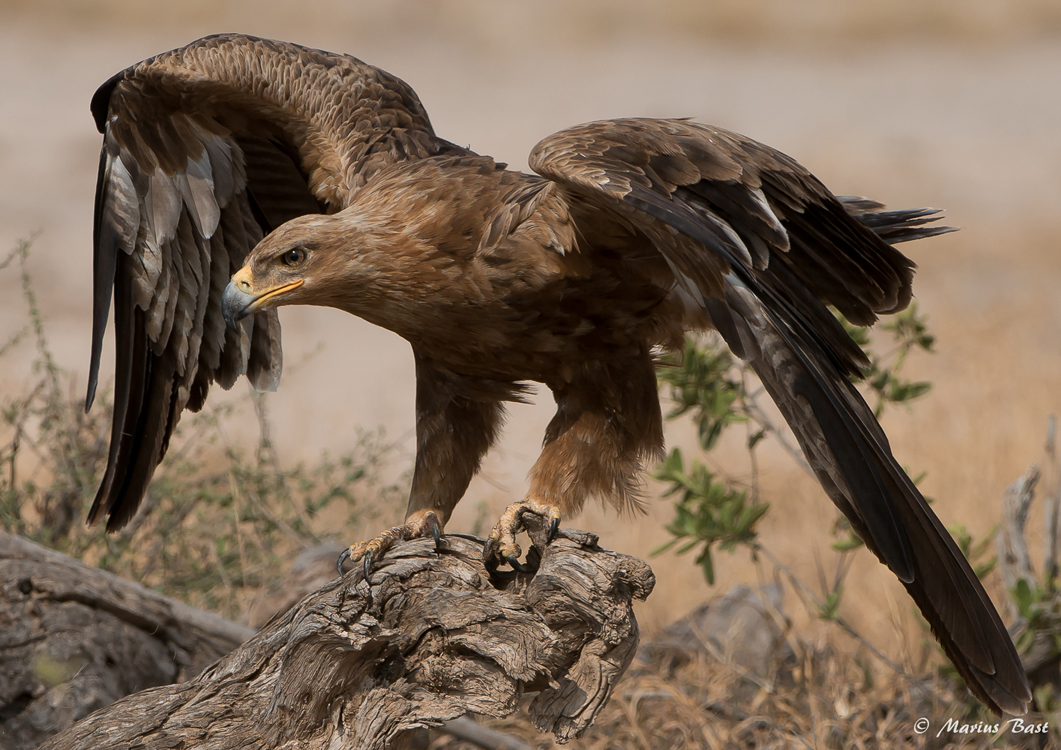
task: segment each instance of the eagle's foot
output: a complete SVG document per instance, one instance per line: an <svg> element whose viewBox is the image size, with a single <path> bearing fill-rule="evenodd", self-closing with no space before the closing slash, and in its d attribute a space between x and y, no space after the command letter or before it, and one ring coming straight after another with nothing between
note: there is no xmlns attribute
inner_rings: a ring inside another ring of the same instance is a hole
<svg viewBox="0 0 1061 750"><path fill-rule="evenodd" d="M363 561L364 577L368 579L374 563L382 557L385 552L397 542L429 536L433 537L436 551L440 551L443 528L441 520L434 511L426 511L419 515L415 514L404 524L390 528L372 539L352 545L341 552L337 561L337 568L341 577L343 564L348 560L354 562Z"/></svg>
<svg viewBox="0 0 1061 750"><path fill-rule="evenodd" d="M533 572L519 561L523 550L515 539L515 535L526 528L524 517L527 514L538 516L549 523L545 544L551 543L555 537L561 520L560 510L557 506L540 503L529 497L508 506L492 530L483 549L483 563L491 574L503 563L507 563L514 570L521 573Z"/></svg>

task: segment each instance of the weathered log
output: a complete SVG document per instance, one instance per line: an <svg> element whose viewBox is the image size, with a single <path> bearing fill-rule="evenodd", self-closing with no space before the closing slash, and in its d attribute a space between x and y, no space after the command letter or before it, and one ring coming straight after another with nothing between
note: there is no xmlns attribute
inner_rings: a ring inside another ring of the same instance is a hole
<svg viewBox="0 0 1061 750"><path fill-rule="evenodd" d="M254 631L167 598L140 585L89 566L21 538L0 531L0 746L5 750L29 750L86 715L135 691L188 679L243 642Z"/></svg>
<svg viewBox="0 0 1061 750"><path fill-rule="evenodd" d="M50 750L82 748L324 748L328 747L381 748L400 745L416 727L436 726L469 712L501 717L514 711L524 693L538 692L528 709L538 726L563 741L582 733L603 705L636 651L638 633L631 599L647 597L654 582L644 562L598 548L594 536L569 531L550 544L535 574L504 573L492 581L481 565L482 540L458 535L445 536L443 553L436 555L429 539L406 543L392 548L367 581L359 569L333 581L269 624L235 651L187 682L149 689L102 709L42 745Z"/></svg>
<svg viewBox="0 0 1061 750"><path fill-rule="evenodd" d="M321 543L305 549L297 556L288 572L282 580L259 591L251 605L248 616L251 627L258 629L275 617L287 611L307 596L328 583L336 577L336 561L347 545L334 541ZM479 723L468 717L460 717L444 722L441 731L458 739L486 750L532 750L532 746L519 739ZM353 563L346 562L347 569L353 569Z"/></svg>

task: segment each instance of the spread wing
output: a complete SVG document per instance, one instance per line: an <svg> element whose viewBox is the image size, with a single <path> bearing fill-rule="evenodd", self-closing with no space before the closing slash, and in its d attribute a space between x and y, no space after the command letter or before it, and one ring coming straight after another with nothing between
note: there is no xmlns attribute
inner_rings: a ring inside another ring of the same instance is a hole
<svg viewBox="0 0 1061 750"><path fill-rule="evenodd" d="M599 223L604 215L633 225L650 238L670 271L674 293L704 312L736 353L750 362L793 430L824 488L873 552L902 580L970 688L991 708L1022 714L1030 697L1026 676L1005 628L963 555L892 455L886 436L848 377L857 376L864 356L826 306L831 304L853 322L868 326L879 314L901 310L910 301L913 264L889 244L948 230L930 226L932 210L888 212L867 199L837 199L813 176L789 157L740 135L690 122L640 119L593 123L563 131L539 143L530 155L531 168L565 187L577 225Z"/></svg>
<svg viewBox="0 0 1061 750"><path fill-rule="evenodd" d="M96 392L103 335L113 294L116 343L114 410L108 466L88 520L108 515L108 530L122 527L134 513L184 409L200 410L212 382L228 388L244 373L259 390L275 389L281 370L280 328L274 311L254 316L239 335L225 328L219 303L226 283L264 234L297 215L340 210L375 171L399 160L420 158L456 148L437 138L415 93L399 79L353 58L240 35L210 37L140 63L112 77L93 96L92 113L103 136L95 205L93 345L86 409Z"/></svg>

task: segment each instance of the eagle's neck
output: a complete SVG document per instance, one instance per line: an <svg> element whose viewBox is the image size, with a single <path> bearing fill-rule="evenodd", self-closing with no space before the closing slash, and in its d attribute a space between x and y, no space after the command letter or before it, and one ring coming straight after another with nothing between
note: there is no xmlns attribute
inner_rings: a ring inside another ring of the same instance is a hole
<svg viewBox="0 0 1061 750"><path fill-rule="evenodd" d="M375 205L372 211L349 209L334 216L337 240L333 246L344 248L334 258L334 267L328 274L335 282L328 285L330 290L321 295L321 304L338 308L392 331L413 343L440 323L438 316L464 301L468 264L479 238L453 233L440 234L437 217L433 223L422 214L400 212L394 204ZM437 212L445 207L435 206Z"/></svg>

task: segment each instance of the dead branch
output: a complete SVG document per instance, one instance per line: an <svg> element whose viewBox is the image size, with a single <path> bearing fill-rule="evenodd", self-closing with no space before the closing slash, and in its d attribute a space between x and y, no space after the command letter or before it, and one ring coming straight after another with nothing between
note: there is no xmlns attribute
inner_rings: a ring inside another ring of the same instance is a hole
<svg viewBox="0 0 1061 750"><path fill-rule="evenodd" d="M503 574L495 587L481 565L482 541L456 534L445 537L443 554L436 555L429 539L394 547L366 582L360 569L330 583L269 623L245 644L188 682L154 688L128 697L96 713L43 744L41 750L73 750L77 748L284 748L385 748L401 744L415 727L436 726L469 712L499 717L512 713L524 693L538 692L528 709L538 726L562 741L581 734L604 704L636 651L638 635L631 599L647 597L655 580L644 562L598 548L592 535L570 532L550 544L535 575Z"/></svg>
<svg viewBox="0 0 1061 750"><path fill-rule="evenodd" d="M122 579L18 537L0 531L0 745L7 750L30 749L82 717L130 693L192 677L245 640L254 631L167 598L140 585Z"/></svg>
<svg viewBox="0 0 1061 750"><path fill-rule="evenodd" d="M1061 596L1057 588L1058 546L1058 516L1061 503L1061 468L1058 457L1055 417L1051 414L1048 423L1042 473L1035 462L1007 489L1003 498L1003 517L996 543L999 567L1006 590L1014 592L1022 579L1027 584L1033 599L1033 615L1018 610L1014 596L1006 598L1007 607L1016 620L1017 642L1026 641L1021 649L1022 660L1034 688L1046 684L1061 687L1061 657L1057 643L1057 633L1061 631L1061 618L1058 613ZM1030 506L1038 484L1044 495L1044 564L1041 578L1037 576L1031 565L1025 529ZM1027 629L1031 629L1030 642L1027 637Z"/></svg>
<svg viewBox="0 0 1061 750"><path fill-rule="evenodd" d="M445 722L444 731L457 739L477 746L486 750L534 750L531 745L517 738L480 724L467 717L461 717Z"/></svg>
<svg viewBox="0 0 1061 750"><path fill-rule="evenodd" d="M1034 589L1036 582L1036 577L1032 569L1027 544L1024 533L1030 505L1034 497L1035 489L1040 477L1040 471L1037 464L1032 464L1017 480L1006 489L1003 499L1003 516L996 543L999 568L1006 590L1011 591L1015 589L1019 580L1023 579Z"/></svg>

